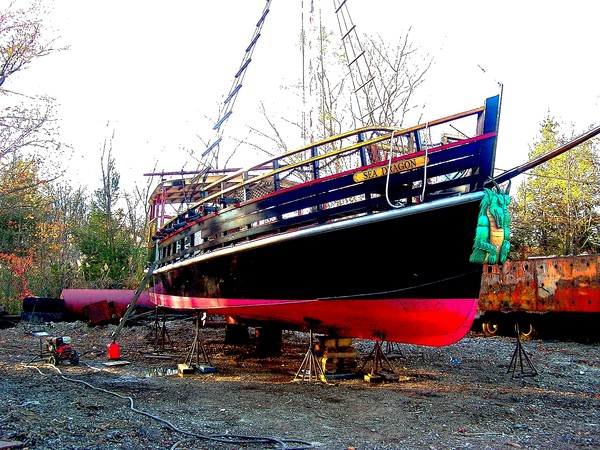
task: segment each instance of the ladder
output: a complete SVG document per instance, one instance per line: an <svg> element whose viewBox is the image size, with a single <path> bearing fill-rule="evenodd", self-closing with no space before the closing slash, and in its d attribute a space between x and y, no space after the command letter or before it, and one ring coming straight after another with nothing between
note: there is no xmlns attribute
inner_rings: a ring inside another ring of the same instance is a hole
<svg viewBox="0 0 600 450"><path fill-rule="evenodd" d="M202 157L206 157L210 153L218 146L222 139L224 125L228 118L232 115L234 105L240 90L243 85L243 81L248 67L252 60L252 56L256 47L256 44L261 35L261 31L267 16L270 10L271 0L266 0L263 11L257 23L250 43L246 48L239 68L235 75L229 92L223 103L223 109L218 120L212 130L217 132L216 138L202 154Z"/></svg>
<svg viewBox="0 0 600 450"><path fill-rule="evenodd" d="M372 73L365 55L365 51L360 42L356 27L353 22L347 4L347 0L334 0L334 5L340 33L349 72L352 80L355 97L356 105L359 117L355 120L360 123L354 124L357 128L376 124L375 112L383 107L383 101L375 82L375 77Z"/></svg>

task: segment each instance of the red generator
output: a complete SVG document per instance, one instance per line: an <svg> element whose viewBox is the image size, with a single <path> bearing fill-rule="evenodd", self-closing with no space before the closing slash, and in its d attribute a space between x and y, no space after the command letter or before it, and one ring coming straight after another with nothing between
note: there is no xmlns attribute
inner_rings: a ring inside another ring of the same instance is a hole
<svg viewBox="0 0 600 450"><path fill-rule="evenodd" d="M57 365L69 360L72 365L77 365L79 362L79 356L71 345L71 338L67 336L62 337L51 337L46 339L46 351L49 355L47 359L48 364Z"/></svg>

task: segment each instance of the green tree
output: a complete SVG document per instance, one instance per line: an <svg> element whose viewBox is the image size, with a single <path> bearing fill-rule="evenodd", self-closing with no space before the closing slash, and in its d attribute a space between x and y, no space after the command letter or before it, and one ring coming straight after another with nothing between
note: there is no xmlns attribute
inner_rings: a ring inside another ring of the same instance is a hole
<svg viewBox="0 0 600 450"><path fill-rule="evenodd" d="M0 198L0 284L4 288L0 297L7 303L16 305L17 300L29 295L58 297L65 286L71 284L77 275L78 253L74 249L71 229L85 217L86 206L83 189L74 190L64 186L53 186L41 180L38 175L38 162L29 160L17 159L0 173L0 181L5 193Z"/></svg>
<svg viewBox="0 0 600 450"><path fill-rule="evenodd" d="M119 174L116 169L115 161L112 155L112 141L114 137L114 131L109 143L105 141L101 158L102 186L94 192L91 204L91 211L87 220L79 229L75 231L77 246L81 254L81 268L83 277L90 288L118 288L129 287L131 283L132 269L136 264L137 255L134 234L128 224L128 217L124 210L116 205L120 197Z"/></svg>
<svg viewBox="0 0 600 450"><path fill-rule="evenodd" d="M600 248L600 212L597 206L600 201L600 162L595 147L596 141L591 140L531 170L529 176L519 187L516 194L511 201L512 232L511 241L512 247L511 258L521 258L535 256L564 255L579 254L583 252L598 252ZM549 115L541 124L541 139L533 145L529 153L529 160L550 151L566 142L567 139L559 134L559 124Z"/></svg>
<svg viewBox="0 0 600 450"><path fill-rule="evenodd" d="M89 212L87 195L83 187L74 188L65 184L53 184L48 186L48 201L52 207L46 209L45 216L45 222L53 225L46 234L47 244L41 248L36 260L37 264L33 273L34 277L31 282L32 289L38 295L57 297L63 289L81 285L80 254L74 242L74 230L78 229L81 223L85 223Z"/></svg>
<svg viewBox="0 0 600 450"><path fill-rule="evenodd" d="M122 288L124 282L129 276L130 257L132 253L132 247L128 232L120 223L124 217L118 213L107 221L107 217L102 211L92 210L87 225L80 229L77 237L79 249L82 255L82 273L89 286L95 288Z"/></svg>

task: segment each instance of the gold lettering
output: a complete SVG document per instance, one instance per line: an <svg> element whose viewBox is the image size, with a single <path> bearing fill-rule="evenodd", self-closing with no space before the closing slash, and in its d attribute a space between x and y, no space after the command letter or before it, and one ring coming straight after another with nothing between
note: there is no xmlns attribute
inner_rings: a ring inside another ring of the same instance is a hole
<svg viewBox="0 0 600 450"><path fill-rule="evenodd" d="M417 157L397 162L390 165L390 173L392 174L411 170L425 165L425 158L422 156ZM382 166L355 173L353 176L353 182L360 182L379 177L386 176L388 172L388 166Z"/></svg>

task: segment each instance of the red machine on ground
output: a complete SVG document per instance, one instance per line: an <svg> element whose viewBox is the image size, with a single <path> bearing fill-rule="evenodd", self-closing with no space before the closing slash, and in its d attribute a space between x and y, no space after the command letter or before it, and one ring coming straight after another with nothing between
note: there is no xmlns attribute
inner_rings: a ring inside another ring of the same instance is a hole
<svg viewBox="0 0 600 450"><path fill-rule="evenodd" d="M68 360L73 365L77 365L79 362L79 355L70 344L71 344L71 338L66 336L64 337L51 337L47 338L45 343L46 351L48 355L47 362L54 365L60 364Z"/></svg>

